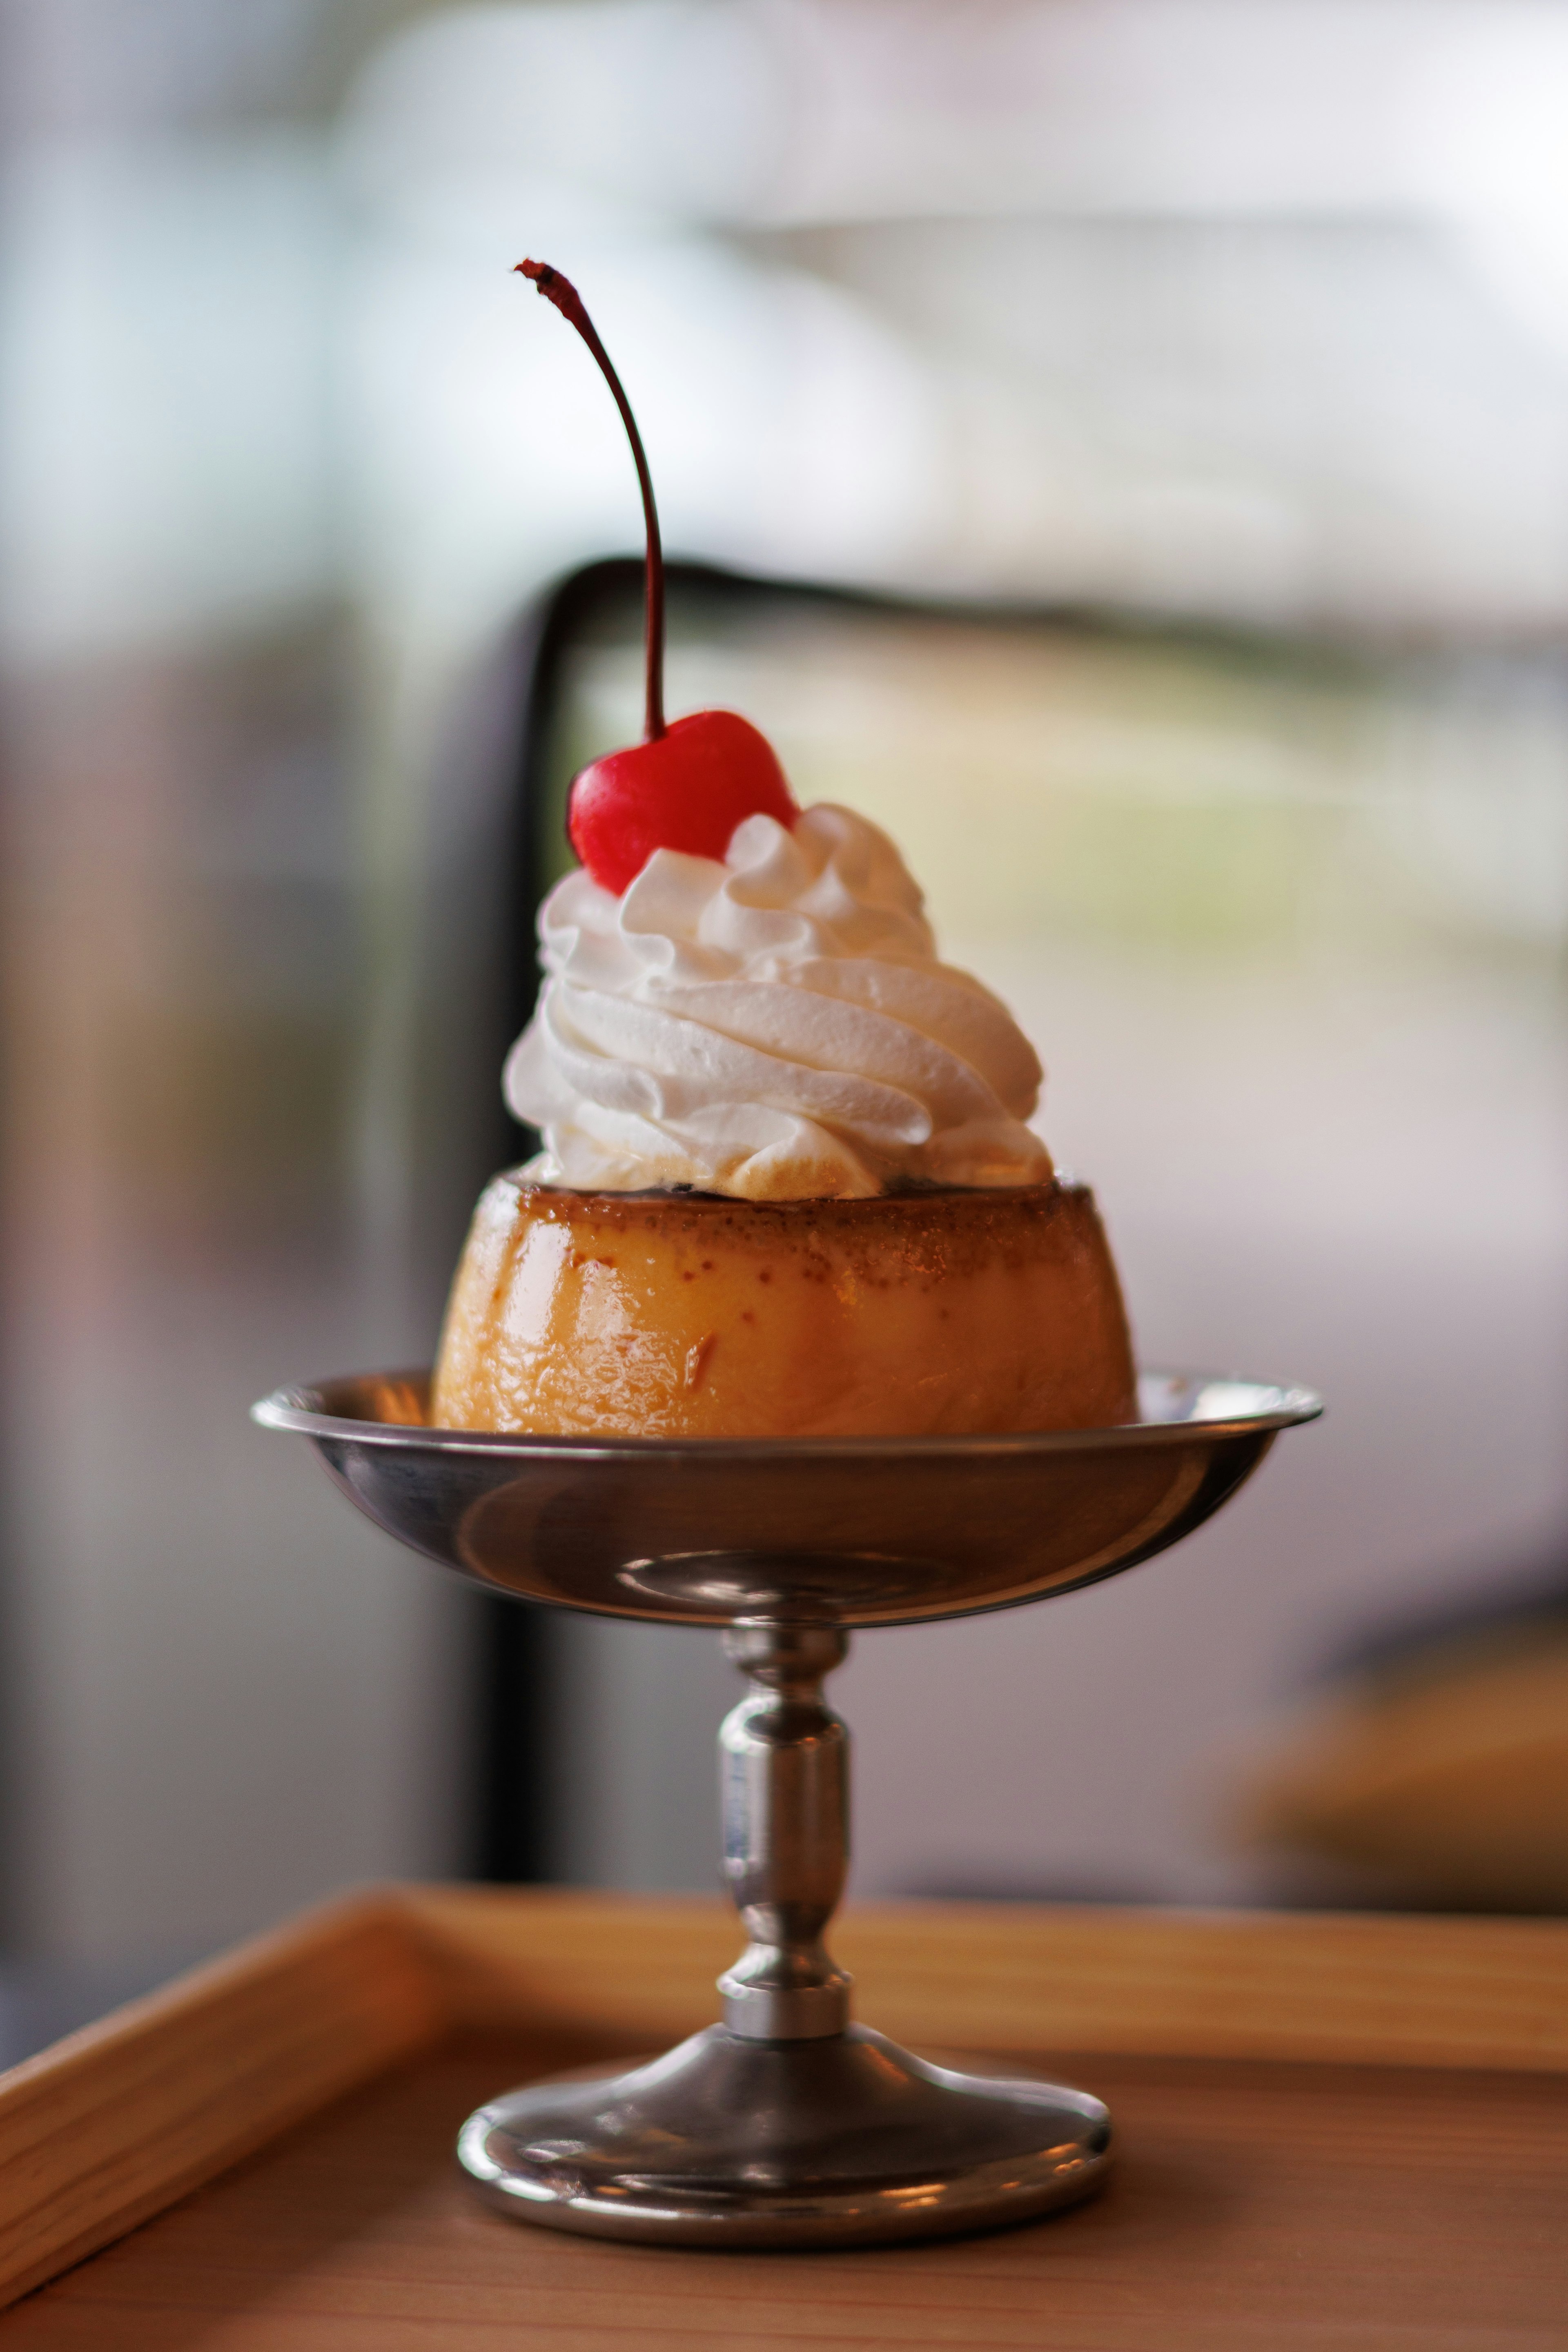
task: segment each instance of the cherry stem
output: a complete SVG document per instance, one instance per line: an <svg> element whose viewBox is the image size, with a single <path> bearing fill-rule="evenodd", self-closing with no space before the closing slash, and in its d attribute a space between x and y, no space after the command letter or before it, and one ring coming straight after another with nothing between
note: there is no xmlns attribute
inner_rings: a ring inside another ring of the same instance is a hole
<svg viewBox="0 0 1568 2352"><path fill-rule="evenodd" d="M631 446L641 491L646 530L645 649L646 680L645 740L656 740L667 731L663 702L663 665L665 629L665 586L661 540L650 474L637 425L623 386L574 285L552 266L526 258L514 268L535 284L536 290L554 305L587 343L617 404Z"/></svg>

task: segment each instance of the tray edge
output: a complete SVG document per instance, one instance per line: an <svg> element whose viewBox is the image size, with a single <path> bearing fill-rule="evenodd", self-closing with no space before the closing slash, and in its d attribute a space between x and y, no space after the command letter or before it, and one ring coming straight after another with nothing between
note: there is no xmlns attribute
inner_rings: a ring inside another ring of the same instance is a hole
<svg viewBox="0 0 1568 2352"><path fill-rule="evenodd" d="M247 1944L0 2075L0 2305L31 2292L337 2098L458 2031L551 2023L656 2044L709 2021L713 1974L735 1956L734 1917L717 1902L540 1889L394 1885L337 1900ZM848 1911L835 1943L862 1983L864 2012L900 2040L963 2048L1568 2073L1568 1920L1230 1912L948 1903L868 1905Z"/></svg>

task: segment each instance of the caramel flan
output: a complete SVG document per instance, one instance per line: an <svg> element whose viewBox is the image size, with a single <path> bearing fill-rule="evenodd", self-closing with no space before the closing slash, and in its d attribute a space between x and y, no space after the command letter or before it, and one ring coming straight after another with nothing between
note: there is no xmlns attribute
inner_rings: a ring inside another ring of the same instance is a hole
<svg viewBox="0 0 1568 2352"><path fill-rule="evenodd" d="M901 1192L872 1198L757 1202L688 1193L574 1192L537 1186L515 1171L496 1178L481 1199L451 1295L432 1406L437 1425L491 1431L678 1437L963 1433L1100 1426L1132 1412L1132 1359L1117 1278L1090 1192L1075 1183Z"/></svg>

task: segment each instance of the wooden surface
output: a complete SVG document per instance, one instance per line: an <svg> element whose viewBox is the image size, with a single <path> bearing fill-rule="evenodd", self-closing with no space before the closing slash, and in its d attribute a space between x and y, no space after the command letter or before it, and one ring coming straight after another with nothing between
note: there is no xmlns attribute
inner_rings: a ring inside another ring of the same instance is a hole
<svg viewBox="0 0 1568 2352"><path fill-rule="evenodd" d="M0 2318L0 2352L913 2352L913 2347L1050 2347L1057 2352L1562 2352L1568 2331L1568 2095L1560 2078L1079 2057L1072 2076L1112 2103L1124 2149L1120 2175L1100 2202L1019 2231L949 2244L826 2255L698 2254L600 2245L521 2226L483 2210L455 2179L448 2151L458 2119L483 2096L535 2071L591 2054L583 2042L521 2042L514 2037L426 2059L342 2103Z"/></svg>
<svg viewBox="0 0 1568 2352"><path fill-rule="evenodd" d="M0 2326L0 2349L29 2342L359 2347L371 2336L343 2331L352 2310L392 2319L424 2279L444 2315L422 2336L422 2285L389 2345L442 2344L458 2304L486 2325L492 2263L512 2296L623 2294L626 2279L687 2279L690 2339L734 2340L720 2263L591 2248L492 2222L454 2192L448 2147L462 2106L524 2075L606 2050L654 2049L714 2014L713 1976L737 1950L735 1923L717 1904L457 1888L389 1890L335 1906L190 1977L0 2077L0 2302L110 2246ZM962 2291L913 2342L1031 2342L1060 2242L1100 2247L1127 2309L1148 2309L1161 2263L1205 2294L1234 2257L1236 2280L1286 2259L1291 2198L1305 2182L1293 2325L1304 2329L1335 2230L1352 2273L1383 2244L1399 2277L1416 2280L1425 2242L1436 2280L1458 2263L1461 2183L1470 2182L1477 2215L1468 2261L1526 2295L1514 2335L1422 2334L1421 2344L1568 2342L1567 2230L1556 2207L1549 2240L1535 2229L1542 2182L1562 2196L1568 2096L1568 1922L1197 1914L973 1906L900 1906L849 1914L835 1943L858 1978L858 2013L917 2046L1116 2054L1065 2067L1091 2089L1110 2082L1133 2165L1110 2220L1087 2216L976 2249L834 2258L847 2281L917 2259L938 2276L1020 2278L1019 2335L964 2336ZM762 2281L807 2276L826 2259L732 2258ZM435 2053L476 2032L511 2039L474 2067ZM615 2311L598 2335L548 2330L521 2340L575 2347L616 2341ZM1561 2296L1558 2336L1531 2336L1536 2293ZM808 2324L825 2344L900 2340L831 2329L820 2312ZM1336 2348L1394 2340L1349 2332L1348 2305L1334 2323ZM370 2104L325 2117L330 2103L365 2084ZM121 2296L94 2336L93 2297ZM1188 2253L1188 2209L1202 2221L1202 2249ZM489 2248L465 2287L465 2249ZM1079 2333L1072 2344L1146 2340ZM319 2284L325 2318L303 2316ZM795 2343L794 2317L766 2342ZM255 2149L247 2170L215 2178Z"/></svg>
<svg viewBox="0 0 1568 2352"><path fill-rule="evenodd" d="M0 2302L8 2299L114 2236L336 2095L431 2042L444 2028L438 1989L417 1947L383 1903L339 1906L309 1927L258 1940L0 2076Z"/></svg>
<svg viewBox="0 0 1568 2352"><path fill-rule="evenodd" d="M954 2047L1095 2049L1142 2053L1568 2069L1568 1921L1160 1910L945 1903L853 1907L831 1930L834 1953L857 1977L857 2013L900 2040L943 2040ZM531 2012L580 2027L607 2025L657 2044L713 2017L713 1977L734 1958L740 1940L731 1913L716 1902L456 1887L406 1891L404 1897L446 1979L451 2013L474 2025L514 2021L521 1998Z"/></svg>

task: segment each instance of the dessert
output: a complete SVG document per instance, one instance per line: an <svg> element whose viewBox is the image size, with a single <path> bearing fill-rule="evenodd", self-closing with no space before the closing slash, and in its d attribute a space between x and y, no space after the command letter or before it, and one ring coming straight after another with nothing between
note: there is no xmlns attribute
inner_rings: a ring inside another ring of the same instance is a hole
<svg viewBox="0 0 1568 2352"><path fill-rule="evenodd" d="M544 1138L537 1159L494 1180L481 1199L452 1290L431 1402L436 1425L486 1431L689 1437L960 1433L1102 1426L1133 1412L1131 1357L1116 1273L1089 1192L1057 1179L1045 1146L1028 1128L1042 1077L1037 1059L1002 1003L973 978L939 962L919 890L887 835L847 808L797 808L766 739L734 713L705 711L667 726L662 710L662 566L647 462L623 392L573 289L542 264L521 265L590 341L631 434L648 526L647 738L586 768L573 787L568 829L584 866L554 888L540 913L545 988L503 1077L509 1107Z"/></svg>
<svg viewBox="0 0 1568 2352"><path fill-rule="evenodd" d="M1087 1190L1056 1183L982 1192L932 1191L878 1198L758 1203L713 1196L568 1192L532 1185L520 1171L495 1178L480 1202L450 1307L434 1405L437 1424L459 1428L668 1437L932 1434L1100 1426L1130 1416L1131 1381L1126 1330L1108 1249Z"/></svg>

